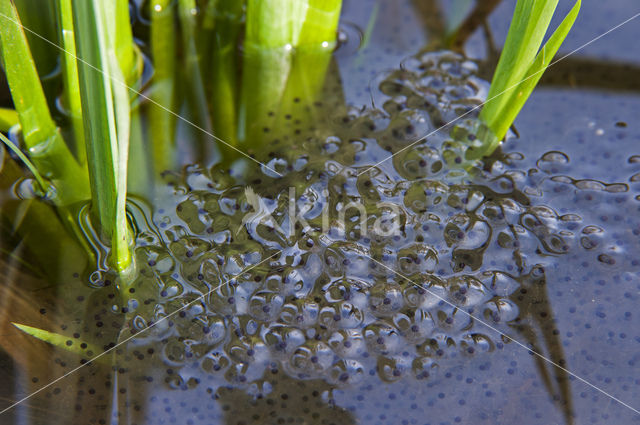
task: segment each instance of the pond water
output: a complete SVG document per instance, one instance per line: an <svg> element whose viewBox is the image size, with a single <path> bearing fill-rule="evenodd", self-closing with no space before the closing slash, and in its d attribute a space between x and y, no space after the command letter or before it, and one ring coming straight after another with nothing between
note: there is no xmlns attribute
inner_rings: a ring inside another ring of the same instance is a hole
<svg viewBox="0 0 640 425"><path fill-rule="evenodd" d="M514 2L500 1L483 28L471 32L465 44L467 57L441 49L439 39L459 13L447 1L345 0L342 22L343 44L337 49L323 95L310 112L294 105L280 128L270 130L253 154L267 166L196 163L164 175L153 204L132 196L131 216L136 225L137 278L126 284L107 269L92 273L70 266L62 277L43 279L15 262L2 262L7 280L0 303L2 338L0 409L33 394L1 415L1 424L419 424L640 424L640 331L637 308L640 297L640 143L638 75L640 59L633 49L640 21L631 22L552 67L515 123L516 130L492 156L474 164L462 159L474 113L444 131L433 131L484 100L495 59L492 44L504 40ZM587 1L563 51L569 52L639 12L632 0ZM67 347L79 347L82 355L37 341L11 327L12 321L65 334ZM292 226L291 201L303 220ZM351 202L360 205L341 215L337 212ZM561 2L561 12L572 2Z"/></svg>

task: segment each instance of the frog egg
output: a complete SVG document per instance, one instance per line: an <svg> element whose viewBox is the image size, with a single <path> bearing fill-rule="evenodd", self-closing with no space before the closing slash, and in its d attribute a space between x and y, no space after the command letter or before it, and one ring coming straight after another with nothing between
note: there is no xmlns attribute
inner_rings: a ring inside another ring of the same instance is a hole
<svg viewBox="0 0 640 425"><path fill-rule="evenodd" d="M363 335L358 329L345 329L334 332L327 338L327 342L331 349L339 356L343 358L356 358L366 352L366 347Z"/></svg>
<svg viewBox="0 0 640 425"><path fill-rule="evenodd" d="M520 288L520 283L516 279L505 273L497 271L490 272L486 272L484 275L490 279L485 280L485 286L491 290L494 295L502 297L507 297Z"/></svg>
<svg viewBox="0 0 640 425"><path fill-rule="evenodd" d="M163 356L163 360L168 364L175 366L179 366L184 364L187 359L187 353L189 350L188 346L185 343L183 338L172 337L164 344L162 352Z"/></svg>
<svg viewBox="0 0 640 425"><path fill-rule="evenodd" d="M448 295L444 283L435 278L428 278L423 283L419 283L415 285L408 285L403 291L403 295L406 302L409 306L426 310L431 310L444 303Z"/></svg>
<svg viewBox="0 0 640 425"><path fill-rule="evenodd" d="M181 237L178 241L170 243L170 249L174 256L183 262L195 261L204 253L208 252L211 248L211 244L204 240L194 237Z"/></svg>
<svg viewBox="0 0 640 425"><path fill-rule="evenodd" d="M474 355L478 353L484 353L492 351L495 347L494 342L487 336L482 334L476 333L464 335L459 343L459 347L461 352L465 355L469 356Z"/></svg>
<svg viewBox="0 0 640 425"><path fill-rule="evenodd" d="M438 265L438 257L436 251L426 244L413 244L408 247L403 249L398 252L398 266L402 275L409 276L416 274L433 273Z"/></svg>
<svg viewBox="0 0 640 425"><path fill-rule="evenodd" d="M483 315L488 322L497 324L502 323L508 324L515 320L519 315L519 307L512 301L505 298L496 298L486 303L483 307Z"/></svg>
<svg viewBox="0 0 640 425"><path fill-rule="evenodd" d="M226 351L231 359L235 362L243 362L247 364L263 364L268 362L270 357L269 349L264 342L254 337L243 337L239 338L234 338L226 347Z"/></svg>
<svg viewBox="0 0 640 425"><path fill-rule="evenodd" d="M296 348L286 365L290 374L295 377L303 379L307 379L312 377L321 376L330 368L333 363L335 355L328 345L320 341L308 341L304 344Z"/></svg>
<svg viewBox="0 0 640 425"><path fill-rule="evenodd" d="M186 200L178 204L176 211L177 216L188 226L192 233L199 234L203 233L206 226L200 216L199 212L200 208L197 199L191 194Z"/></svg>
<svg viewBox="0 0 640 425"><path fill-rule="evenodd" d="M364 292L369 285L365 282L355 279L350 279L346 278L344 279L337 280L323 286L323 290L325 298L328 302L332 303L344 301L358 302L367 298Z"/></svg>
<svg viewBox="0 0 640 425"><path fill-rule="evenodd" d="M433 377L438 371L439 367L433 358L421 356L414 359L411 366L413 376L419 380L427 379Z"/></svg>
<svg viewBox="0 0 640 425"><path fill-rule="evenodd" d="M327 329L336 329L341 328L346 329L351 328L355 328L361 325L364 320L365 315L363 311L349 302L343 302L322 308L319 317L319 324Z"/></svg>
<svg viewBox="0 0 640 425"><path fill-rule="evenodd" d="M373 353L382 354L394 353L400 350L403 346L404 342L396 329L388 324L383 322L376 322L365 327L363 333L368 350Z"/></svg>
<svg viewBox="0 0 640 425"><path fill-rule="evenodd" d="M223 374L232 362L223 351L212 351L203 357L200 362L200 367L206 372L213 375L218 374Z"/></svg>
<svg viewBox="0 0 640 425"><path fill-rule="evenodd" d="M436 326L433 319L429 313L423 310L418 309L413 312L413 318L401 313L396 314L393 319L394 324L404 338L411 344L419 344L425 341L433 332Z"/></svg>
<svg viewBox="0 0 640 425"><path fill-rule="evenodd" d="M346 273L344 269L345 265L344 263L346 260L340 252L336 250L331 248L327 248L324 253L325 272L329 274L330 276L339 277L343 276Z"/></svg>
<svg viewBox="0 0 640 425"><path fill-rule="evenodd" d="M378 317L389 317L400 311L404 306L404 301L401 288L399 285L393 284L378 284L372 288L369 295L369 307L372 313L373 314Z"/></svg>
<svg viewBox="0 0 640 425"><path fill-rule="evenodd" d="M413 358L409 356L399 355L394 356L379 356L376 367L378 375L382 381L390 383L400 380L401 378L410 374L412 370L412 362Z"/></svg>
<svg viewBox="0 0 640 425"><path fill-rule="evenodd" d="M435 317L438 328L449 334L455 333L470 328L473 324L471 317L469 315L457 308L453 308L449 306L445 306L441 309L437 310Z"/></svg>
<svg viewBox="0 0 640 425"><path fill-rule="evenodd" d="M206 304L208 309L222 315L234 315L237 310L237 306L235 281L231 280L215 288L208 293L206 297Z"/></svg>
<svg viewBox="0 0 640 425"><path fill-rule="evenodd" d="M471 276L455 276L447 280L448 295L447 299L453 304L460 307L472 307L485 301L491 295L484 286L482 282Z"/></svg>
<svg viewBox="0 0 640 425"><path fill-rule="evenodd" d="M273 355L277 357L277 358L286 359L291 355L296 348L304 343L306 339L304 333L299 329L293 327L274 324L264 329L262 333L262 339Z"/></svg>
<svg viewBox="0 0 640 425"><path fill-rule="evenodd" d="M199 323L201 336L200 335L200 340L205 344L211 348L215 347L226 339L228 332L228 328L226 325L225 321L222 317L215 315L207 316L203 323Z"/></svg>
<svg viewBox="0 0 640 425"><path fill-rule="evenodd" d="M252 295L249 301L249 314L257 320L267 322L275 320L279 316L284 303L284 299L280 294L269 291L260 291Z"/></svg>
<svg viewBox="0 0 640 425"><path fill-rule="evenodd" d="M136 249L136 256L140 258L143 265L141 268L141 273L147 276L155 276L158 274L170 273L175 270L176 266L175 259L168 252L152 247L146 247L142 248Z"/></svg>
<svg viewBox="0 0 640 425"><path fill-rule="evenodd" d="M300 299L283 305L280 315L280 317L283 323L303 329L309 328L317 323L320 311L320 307L318 303L309 299Z"/></svg>
<svg viewBox="0 0 640 425"><path fill-rule="evenodd" d="M253 382L261 378L264 372L264 365L241 363L232 363L230 367L226 371L224 375L226 380L228 383L241 388L247 388Z"/></svg>
<svg viewBox="0 0 640 425"><path fill-rule="evenodd" d="M340 359L332 365L328 372L328 382L329 382L338 387L345 387L357 384L361 381L364 375L364 369L361 363L355 360L350 360Z"/></svg>
<svg viewBox="0 0 640 425"><path fill-rule="evenodd" d="M220 267L218 263L218 259L216 255L212 253L208 253L203 256L203 260L198 264L197 275L196 277L204 282L212 288L218 286L222 283L221 278Z"/></svg>
<svg viewBox="0 0 640 425"><path fill-rule="evenodd" d="M174 390L187 390L188 388L184 379L180 374L171 374L167 376L166 376L164 380L168 387Z"/></svg>
<svg viewBox="0 0 640 425"><path fill-rule="evenodd" d="M436 176L443 170L444 166L441 156L437 150L425 144L418 144L401 152L393 157L393 161L395 169L401 176L410 181L416 180L417 178L429 176Z"/></svg>

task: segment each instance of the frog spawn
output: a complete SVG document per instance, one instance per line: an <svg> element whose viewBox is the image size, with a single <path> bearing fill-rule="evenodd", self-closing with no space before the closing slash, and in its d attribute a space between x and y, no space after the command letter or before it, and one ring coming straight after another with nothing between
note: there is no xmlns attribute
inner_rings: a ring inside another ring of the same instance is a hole
<svg viewBox="0 0 640 425"><path fill-rule="evenodd" d="M334 386L353 385L371 371L389 383L408 375L420 380L432 375L446 358L491 351L502 347L504 338L480 323L478 319L510 334L509 325L524 320L518 303L512 299L525 286L545 284L531 272L548 255L562 255L576 241L573 233L551 207L531 205L530 199L518 189L513 173L488 173L474 167L469 173L454 167L464 145L443 132L412 146L412 135L420 125L433 126L460 114L478 103L477 97L486 84L474 76L474 64L448 52L411 58L403 70L391 74L381 85L386 115L379 111L349 112L323 141L320 129L292 147L269 152L270 161L279 164L284 176L276 179L268 173L246 179L267 214L259 215L244 183L233 181L222 168L189 167L183 175L168 176L176 195L176 213L154 218L163 224L160 233L142 232L139 238L148 242L136 250L141 273L134 286L157 286L152 318L144 307L137 313L151 322L203 295L180 316L172 318L173 327L148 330L148 344L162 344L164 360L175 367L196 361L200 368L186 371L185 382L201 373L212 374L234 386L247 387L270 368L281 370L293 379L323 380ZM331 229L322 232L322 207L334 211L352 202L363 205L369 216L363 222L355 210L339 223L331 216ZM309 225L288 229L291 186L297 190L296 205ZM395 235L376 234L373 224L378 219L397 223L399 231ZM380 149L399 153L386 165L369 169ZM392 214L380 202L394 205Z"/></svg>
<svg viewBox="0 0 640 425"><path fill-rule="evenodd" d="M116 360L124 365L141 356L145 363L127 370L131 378L164 383L168 388L186 390L206 385L211 398L225 398L226 392L240 391L258 399L279 382L306 382L325 389L352 387L373 375L385 382L428 379L458 356L473 356L503 348L505 338L481 324L480 320L511 336L514 326L529 322L526 306L533 301L531 288L544 286L544 265L548 256L562 255L578 243L572 223L549 207L532 205L531 199L519 187L535 188L535 182L510 169L511 158L497 156L466 171L458 168L456 158L464 158L464 144L458 140L460 132L441 132L412 146L413 140L427 127L477 104L483 83L467 71L449 74L441 70L457 60L464 69L473 68L460 57L448 53L419 56L415 65L389 77L396 86L381 89L385 111L322 110L331 120L331 126L299 137L299 141L268 153L269 165L277 164L284 176L278 179L267 170L237 180L221 167L188 166L182 173L165 175L173 192L163 212L160 208L138 234L136 258L139 277L130 287L135 291L114 310L125 314L125 334L156 324L136 337L134 353L126 352ZM363 223L356 209L346 213L343 222L330 213L330 230L323 232L323 207L335 212L351 202L363 205L369 215ZM289 227L290 187L295 188L296 206L308 224ZM397 223L398 233L376 234L376 220ZM456 96L447 86L464 85L467 91L475 87L467 100ZM259 198L260 212L247 196L247 186ZM368 168L391 153L399 153L384 164ZM420 96L432 100L415 107ZM459 129L473 126L462 122Z"/></svg>

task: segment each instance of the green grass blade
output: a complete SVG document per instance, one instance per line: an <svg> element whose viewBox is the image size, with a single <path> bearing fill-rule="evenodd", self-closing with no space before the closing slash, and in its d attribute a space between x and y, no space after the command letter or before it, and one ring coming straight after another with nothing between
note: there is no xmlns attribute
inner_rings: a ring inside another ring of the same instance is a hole
<svg viewBox="0 0 640 425"><path fill-rule="evenodd" d="M68 111L72 125L77 157L82 164L86 163L86 158L84 121L82 117L82 109L77 68L75 34L72 11L72 0L56 0L58 15L59 31L64 51L62 54L62 64L64 95L65 105Z"/></svg>
<svg viewBox="0 0 640 425"><path fill-rule="evenodd" d="M129 229L126 210L127 188L127 176L130 132L131 122L130 98L128 88L121 84L112 84L116 122L117 146L115 160L116 190L115 227L112 234L112 256L117 270L127 270L132 262L130 246L132 241ZM110 75L114 76L118 81L126 81L118 63L115 50L110 51L109 69Z"/></svg>
<svg viewBox="0 0 640 425"><path fill-rule="evenodd" d="M91 179L92 211L98 223L102 237L111 242L111 262L118 271L125 271L131 264L131 254L129 246L131 238L127 221L125 207L129 129L129 96L119 64L115 43L114 28L108 28L110 6L106 0L74 0L74 22L76 29L76 40L79 57L83 63L79 63L79 75L83 114L87 121L85 137L89 170Z"/></svg>
<svg viewBox="0 0 640 425"><path fill-rule="evenodd" d="M30 158L40 172L50 180L59 188L55 202L60 206L88 199L88 180L85 172L66 145L50 115L49 109L27 41L15 8L10 0L0 0L0 42L3 65L14 103L19 119L25 144Z"/></svg>
<svg viewBox="0 0 640 425"><path fill-rule="evenodd" d="M19 118L18 114L15 110L11 109L4 108L0 108L0 132L8 132L10 128L19 123Z"/></svg>
<svg viewBox="0 0 640 425"><path fill-rule="evenodd" d="M514 15L514 19L488 95L488 101L483 108L480 115L481 120L485 122L492 131L496 137L484 151L490 154L505 135L542 76L543 72L549 65L575 22L581 6L581 0L577 1L560 25L541 49L539 47L550 22L549 11L555 9L555 0L546 2L542 1L533 4L527 0L519 0ZM529 10L539 13L537 21L526 14ZM514 31L522 30L524 35L532 38L526 39L518 34L511 36Z"/></svg>
<svg viewBox="0 0 640 425"><path fill-rule="evenodd" d="M488 98L493 100L488 101L482 110L489 115L497 115L507 104L509 97L504 95L495 97L507 89L517 84L524 78L540 47L559 0L518 0L502 53L492 81Z"/></svg>
<svg viewBox="0 0 640 425"><path fill-rule="evenodd" d="M59 334L52 332L18 323L12 322L13 325L25 333L38 339L81 356L90 358L105 351L92 344Z"/></svg>
<svg viewBox="0 0 640 425"><path fill-rule="evenodd" d="M540 51L524 76L522 82L509 93L505 93L504 97L508 98L506 106L499 114L497 120L493 120L489 125L500 140L502 139L526 102L567 36L575 21L579 12L581 5L581 0L578 0L574 6Z"/></svg>

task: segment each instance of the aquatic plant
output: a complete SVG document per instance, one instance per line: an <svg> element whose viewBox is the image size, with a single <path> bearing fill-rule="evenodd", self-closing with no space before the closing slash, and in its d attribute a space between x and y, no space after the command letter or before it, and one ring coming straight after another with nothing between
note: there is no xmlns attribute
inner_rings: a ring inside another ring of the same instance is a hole
<svg viewBox="0 0 640 425"><path fill-rule="evenodd" d="M493 77L487 100L480 114L480 119L485 122L495 137L487 143L473 156L477 158L493 151L504 137L568 34L576 19L581 6L581 0L578 0L559 26L552 34L544 45L540 47L547 32L559 0L518 0L503 50Z"/></svg>

